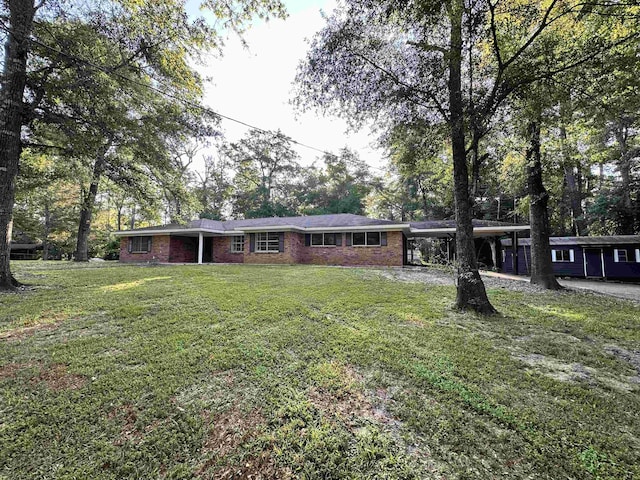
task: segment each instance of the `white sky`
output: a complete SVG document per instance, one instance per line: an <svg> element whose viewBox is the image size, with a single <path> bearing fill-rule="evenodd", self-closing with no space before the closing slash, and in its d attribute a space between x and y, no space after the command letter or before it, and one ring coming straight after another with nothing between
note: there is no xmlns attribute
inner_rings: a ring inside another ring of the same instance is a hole
<svg viewBox="0 0 640 480"><path fill-rule="evenodd" d="M331 12L335 6L335 0L285 0L289 14L287 20L255 21L244 37L249 49L244 48L236 37L228 38L222 58L209 58L205 67L197 67L202 76L213 79L205 87L204 104L222 114L266 130L281 129L283 133L302 143L324 150L337 153L340 148L347 146L358 153L361 159L373 167L384 167L383 152L372 147L374 138L367 129L356 133L346 133L347 125L342 119L334 117L322 117L320 113L311 111L303 114L297 111L288 103L292 97L292 84L299 61L303 59L308 48L308 41L324 24L320 11ZM243 137L248 128L227 120L223 120L222 127L227 140L236 141ZM303 147L292 145L300 155L302 165L310 165L321 153Z"/></svg>

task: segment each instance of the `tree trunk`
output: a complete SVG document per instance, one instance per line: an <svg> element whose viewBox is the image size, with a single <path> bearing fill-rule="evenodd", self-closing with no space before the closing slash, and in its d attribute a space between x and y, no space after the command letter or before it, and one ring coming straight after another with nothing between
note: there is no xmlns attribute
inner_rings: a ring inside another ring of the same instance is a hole
<svg viewBox="0 0 640 480"><path fill-rule="evenodd" d="M131 209L130 229L132 230L135 229L136 221L136 211L137 209L135 204L132 204ZM166 222L166 217L165 219L165 224Z"/></svg>
<svg viewBox="0 0 640 480"><path fill-rule="evenodd" d="M88 240L90 232L92 216L99 185L99 182L103 172L105 164L105 158L106 150L99 154L94 164L92 178L89 190L84 196L81 208L75 259L76 262L84 262L88 261Z"/></svg>
<svg viewBox="0 0 640 480"><path fill-rule="evenodd" d="M580 182L578 181L579 169L579 165L575 165L571 157L567 143L567 137L566 128L563 124L560 128L560 137L562 146L563 160L563 169L565 178L565 182L568 190L568 195L571 212L572 228L577 236L583 236L587 234L586 229L586 225L582 205L582 193L580 187ZM574 172L574 168L578 168L578 175Z"/></svg>
<svg viewBox="0 0 640 480"><path fill-rule="evenodd" d="M122 221L122 212L123 208L120 204L118 207L117 205L117 231L121 231Z"/></svg>
<svg viewBox="0 0 640 480"><path fill-rule="evenodd" d="M629 149L627 141L628 136L626 126L618 125L615 131L616 138L620 151L620 157L618 161L618 169L620 173L621 182L619 192L622 197L622 201L623 209L620 213L623 219L617 233L622 234L633 234L634 230L635 216L633 210L633 204L631 196L631 161L634 155Z"/></svg>
<svg viewBox="0 0 640 480"><path fill-rule="evenodd" d="M527 128L529 139L529 146L526 153L527 157L527 170L528 190L530 202L531 250L531 283L539 285L546 289L557 290L561 288L554 274L549 240L550 234L549 220L547 208L548 200L548 194L544 186L542 176L542 166L540 152L540 125L538 121L530 121Z"/></svg>
<svg viewBox="0 0 640 480"><path fill-rule="evenodd" d="M35 10L33 0L10 0L5 2L9 8L9 16L10 32L6 37L0 97L0 290L12 290L20 284L12 277L10 266L10 249L13 221L13 209L15 197L15 183L22 149L21 136L21 127L25 123L23 98L26 82L26 66L29 47L29 41Z"/></svg>
<svg viewBox="0 0 640 480"><path fill-rule="evenodd" d="M456 246L458 270L456 308L463 310L472 310L482 314L493 314L497 312L488 300L485 288L478 271L477 261L474 244L468 172L465 143L464 110L462 94L462 25L464 6L462 0L455 0L450 6L451 34L451 48L449 54L449 77L448 84L450 108L450 122L454 176L454 190L456 222Z"/></svg>
<svg viewBox="0 0 640 480"><path fill-rule="evenodd" d="M50 249L49 238L51 227L51 214L50 209L49 198L45 199L44 214L43 244L43 250L42 259L46 261L49 259L49 251Z"/></svg>

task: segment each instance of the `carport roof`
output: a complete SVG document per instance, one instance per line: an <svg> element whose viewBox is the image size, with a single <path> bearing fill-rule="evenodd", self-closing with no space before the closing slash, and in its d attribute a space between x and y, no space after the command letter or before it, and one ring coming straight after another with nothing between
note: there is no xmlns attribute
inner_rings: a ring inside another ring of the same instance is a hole
<svg viewBox="0 0 640 480"><path fill-rule="evenodd" d="M592 246L605 246L612 245L635 244L640 244L640 235L617 235L615 236L592 236L570 237L550 237L549 241L551 245L569 245ZM518 245L530 245L530 239L527 238L518 239ZM501 241L503 246L512 246L512 239L505 239Z"/></svg>

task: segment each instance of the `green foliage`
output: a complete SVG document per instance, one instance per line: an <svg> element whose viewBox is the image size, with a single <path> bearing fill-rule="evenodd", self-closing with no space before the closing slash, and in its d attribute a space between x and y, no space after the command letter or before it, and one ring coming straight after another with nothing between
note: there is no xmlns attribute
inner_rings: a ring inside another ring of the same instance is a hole
<svg viewBox="0 0 640 480"><path fill-rule="evenodd" d="M4 413L0 439L0 464L6 477L52 476L104 478L213 477L227 471L270 474L275 478L492 478L633 478L640 474L637 444L640 428L635 412L640 406L632 359L640 348L639 306L593 294L573 292L541 293L491 289L488 294L505 316L487 318L450 311L455 287L396 282L370 270L293 266L131 266L109 263L34 262L17 264L18 279L34 286L26 295L0 294L0 408Z"/></svg>
<svg viewBox="0 0 640 480"><path fill-rule="evenodd" d="M372 186L372 178L367 164L360 159L357 153L352 151L345 147L336 155L325 154L322 158L324 165L321 169L312 168L307 170L306 176L303 180L301 196L301 211L308 215L344 213L363 214L365 206L365 199L371 190Z"/></svg>

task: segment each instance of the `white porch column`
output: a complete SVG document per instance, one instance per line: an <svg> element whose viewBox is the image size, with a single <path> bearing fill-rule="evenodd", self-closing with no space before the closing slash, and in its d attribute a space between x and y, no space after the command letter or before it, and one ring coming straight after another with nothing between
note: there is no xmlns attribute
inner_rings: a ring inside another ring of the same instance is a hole
<svg viewBox="0 0 640 480"><path fill-rule="evenodd" d="M203 236L202 232L199 232L198 255L198 264L202 264L203 262Z"/></svg>

